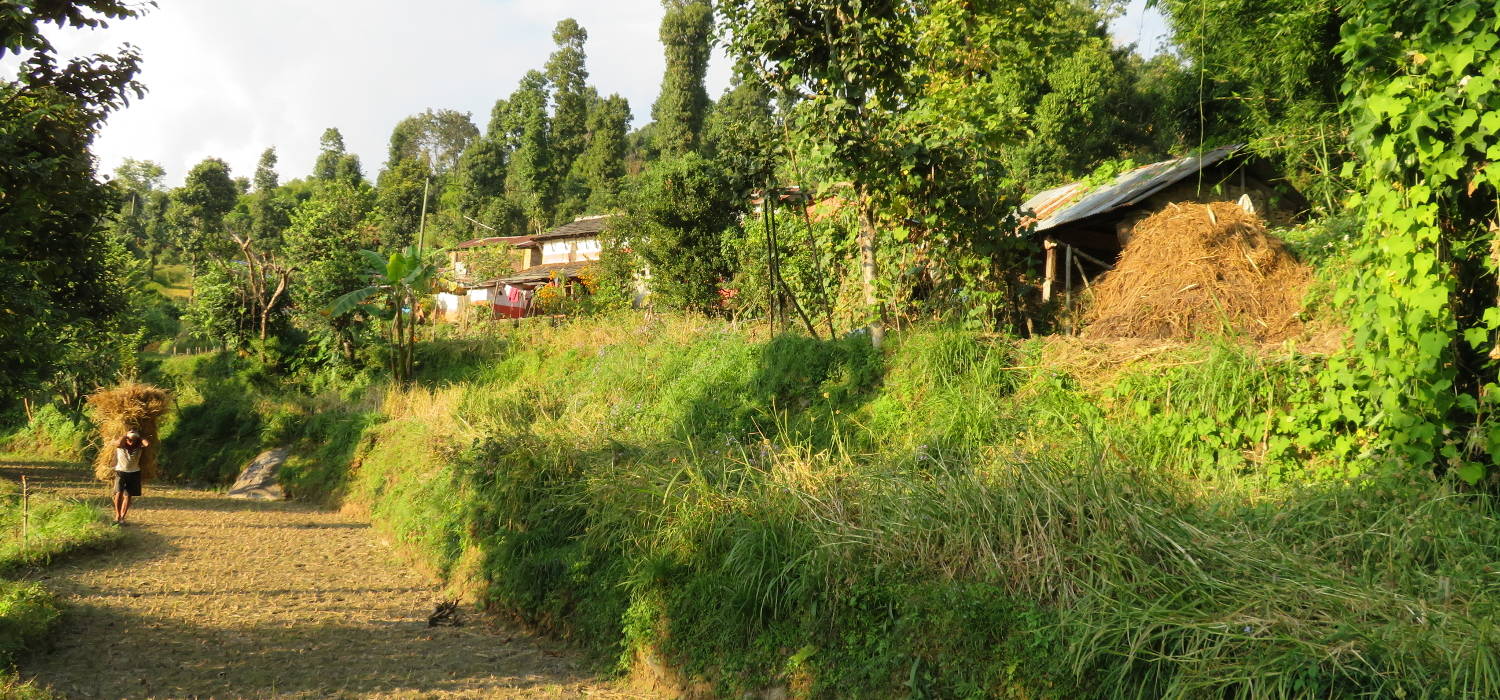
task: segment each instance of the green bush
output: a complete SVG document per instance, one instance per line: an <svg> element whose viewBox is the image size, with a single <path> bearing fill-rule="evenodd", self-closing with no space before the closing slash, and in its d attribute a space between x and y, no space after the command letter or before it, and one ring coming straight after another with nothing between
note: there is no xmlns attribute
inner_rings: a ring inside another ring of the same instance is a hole
<svg viewBox="0 0 1500 700"><path fill-rule="evenodd" d="M35 410L30 421L6 435L0 437L0 450L73 461L86 461L93 457L94 441L93 428L86 418L53 404L46 404Z"/></svg>
<svg viewBox="0 0 1500 700"><path fill-rule="evenodd" d="M285 476L288 488L313 500L336 499L342 490L350 460L365 428L374 422L374 414L354 407L368 387L366 379L341 375L342 388L316 374L301 385L285 377L280 359L272 352L270 362L231 353L220 352L166 358L153 369L150 380L173 391L177 408L163 421L161 466L169 477L214 484L228 483L261 451L275 447L292 447L297 453Z"/></svg>
<svg viewBox="0 0 1500 700"><path fill-rule="evenodd" d="M53 597L38 584L29 582L0 581L0 663L9 664L13 662L16 655L43 638L52 625L60 617L61 612Z"/></svg>

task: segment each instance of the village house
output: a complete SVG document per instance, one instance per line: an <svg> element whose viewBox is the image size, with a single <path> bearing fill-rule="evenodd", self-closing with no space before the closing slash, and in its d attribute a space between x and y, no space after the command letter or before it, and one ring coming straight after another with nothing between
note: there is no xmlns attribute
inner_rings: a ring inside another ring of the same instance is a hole
<svg viewBox="0 0 1500 700"><path fill-rule="evenodd" d="M1278 178L1265 161L1247 155L1242 145L1232 145L1191 156L1154 163L1123 172L1110 182L1096 187L1080 180L1038 193L1022 205L1023 223L1033 227L1030 234L1041 239L1044 257L1043 301L1050 301L1055 293L1068 291L1113 268L1136 223L1171 203L1188 202L1236 201L1247 210L1271 221L1286 222L1305 209L1307 203L1294 191L1277 183Z"/></svg>
<svg viewBox="0 0 1500 700"><path fill-rule="evenodd" d="M521 318L533 313L533 300L537 288L555 282L566 287L578 279L586 267L598 260L602 250L601 237L612 214L583 217L543 233L526 236L480 238L458 244L449 254L453 277L462 293L438 294L438 304L444 316L450 320L460 317L471 305L488 305L496 317ZM475 279L470 270L469 262L475 251L504 245L512 254L510 273L489 279Z"/></svg>

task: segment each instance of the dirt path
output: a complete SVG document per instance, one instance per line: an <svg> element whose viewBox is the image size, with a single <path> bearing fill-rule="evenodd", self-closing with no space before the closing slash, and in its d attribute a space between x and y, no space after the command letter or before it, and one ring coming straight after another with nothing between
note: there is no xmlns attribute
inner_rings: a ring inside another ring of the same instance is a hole
<svg viewBox="0 0 1500 700"><path fill-rule="evenodd" d="M49 650L22 661L21 673L67 698L240 698L285 697L429 698L562 697L626 698L639 696L587 676L572 655L551 642L469 613L462 627L429 627L426 620L441 596L436 587L402 565L367 524L341 514L294 503L254 503L228 499L209 491L148 484L119 543L105 552L74 557L35 575L62 599L68 610ZM104 490L74 464L0 461L0 475L13 479L24 473L34 488L104 502Z"/></svg>

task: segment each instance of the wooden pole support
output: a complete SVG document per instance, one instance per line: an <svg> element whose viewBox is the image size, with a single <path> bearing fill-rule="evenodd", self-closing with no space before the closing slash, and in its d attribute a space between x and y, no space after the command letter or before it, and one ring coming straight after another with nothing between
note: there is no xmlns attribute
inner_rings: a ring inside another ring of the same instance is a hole
<svg viewBox="0 0 1500 700"><path fill-rule="evenodd" d="M1064 298L1066 307L1071 309L1072 264L1073 266L1073 246L1069 245L1065 245L1064 274Z"/></svg>
<svg viewBox="0 0 1500 700"><path fill-rule="evenodd" d="M29 552L29 488L26 475L21 475L23 523L23 553Z"/></svg>
<svg viewBox="0 0 1500 700"><path fill-rule="evenodd" d="M1043 247L1045 252L1044 273L1044 279L1042 287L1042 299L1043 303L1050 302L1053 296L1056 279L1057 257L1057 241L1049 236L1043 240Z"/></svg>

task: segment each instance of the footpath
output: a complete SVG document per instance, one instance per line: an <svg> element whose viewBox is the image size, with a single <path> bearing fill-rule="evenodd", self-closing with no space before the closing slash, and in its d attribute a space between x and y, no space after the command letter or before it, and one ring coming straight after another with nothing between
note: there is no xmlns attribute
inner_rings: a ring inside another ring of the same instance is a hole
<svg viewBox="0 0 1500 700"><path fill-rule="evenodd" d="M461 626L428 626L442 593L429 580L404 566L368 523L344 514L293 502L267 503L228 499L216 492L150 483L131 513L121 540L102 551L76 555L32 575L62 600L66 614L47 647L20 660L19 673L65 698L631 698L641 695L589 675L575 656L556 643L470 611L460 612ZM33 488L98 502L107 510L105 489L78 464L0 461L0 476L17 480L24 473Z"/></svg>

